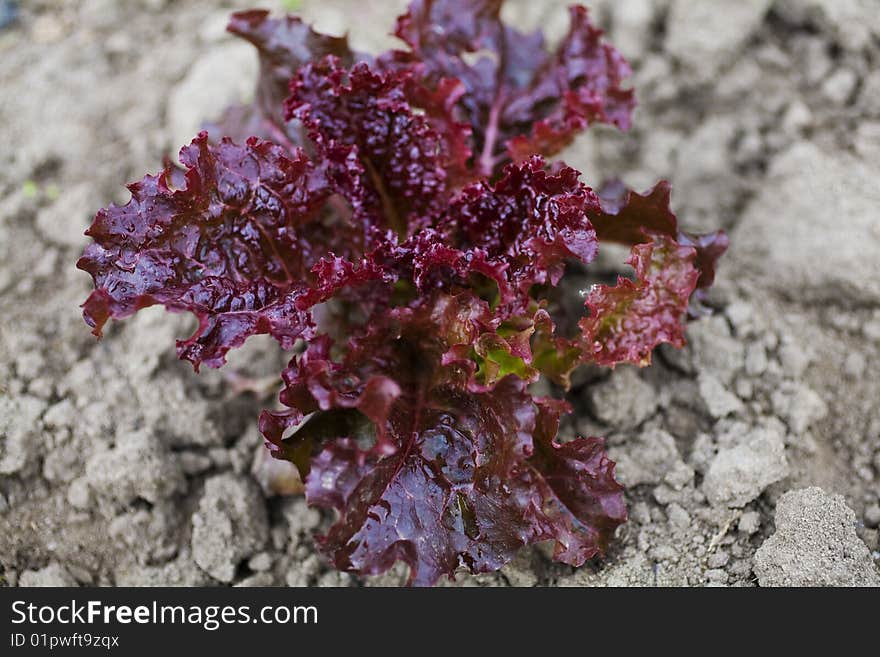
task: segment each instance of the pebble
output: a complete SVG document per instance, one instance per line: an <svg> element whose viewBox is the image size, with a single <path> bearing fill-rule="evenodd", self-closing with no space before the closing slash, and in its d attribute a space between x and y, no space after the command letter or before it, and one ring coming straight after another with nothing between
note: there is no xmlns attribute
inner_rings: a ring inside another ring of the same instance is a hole
<svg viewBox="0 0 880 657"><path fill-rule="evenodd" d="M655 410L657 403L657 396L652 386L640 378L633 367L618 367L606 381L587 388L588 404L599 419L617 429L624 430L636 427L649 417Z"/></svg>
<svg viewBox="0 0 880 657"><path fill-rule="evenodd" d="M745 359L745 371L751 376L759 376L767 370L768 360L766 350L762 344L754 342L747 345Z"/></svg>
<svg viewBox="0 0 880 657"><path fill-rule="evenodd" d="M68 587L79 585L72 575L63 566L56 562L52 562L44 568L39 570L28 570L21 573L19 580L18 585L22 587Z"/></svg>
<svg viewBox="0 0 880 657"><path fill-rule="evenodd" d="M650 507L644 502L638 502L633 505L630 511L630 518L635 522L642 525L648 524L651 522Z"/></svg>
<svg viewBox="0 0 880 657"><path fill-rule="evenodd" d="M847 377L851 379L859 379L865 372L867 365L867 361L863 354L856 352L850 352L847 356L844 362L844 372Z"/></svg>
<svg viewBox="0 0 880 657"><path fill-rule="evenodd" d="M868 339L875 342L880 342L880 311L875 311L875 312L871 319L862 326L862 334Z"/></svg>
<svg viewBox="0 0 880 657"><path fill-rule="evenodd" d="M866 507L864 515L865 525L870 528L875 528L880 526L880 504L875 503Z"/></svg>
<svg viewBox="0 0 880 657"><path fill-rule="evenodd" d="M796 134L800 132L811 125L813 119L812 114L807 106L801 100L795 100L788 107L782 120L782 129L789 134Z"/></svg>
<svg viewBox="0 0 880 657"><path fill-rule="evenodd" d="M677 503L671 503L667 508L667 513L670 524L679 529L685 529L691 525L691 518L687 511L682 506Z"/></svg>
<svg viewBox="0 0 880 657"><path fill-rule="evenodd" d="M826 79L822 86L823 95L829 100L838 105L843 105L850 99L858 83L858 79L855 73L851 69L841 68L836 71Z"/></svg>
<svg viewBox="0 0 880 657"><path fill-rule="evenodd" d="M726 585L729 580L729 576L727 572L721 569L708 569L704 575L708 583L718 585Z"/></svg>
<svg viewBox="0 0 880 657"><path fill-rule="evenodd" d="M678 556L676 549L668 545L659 545L651 549L649 555L651 559L657 562L670 561L676 561Z"/></svg>
<svg viewBox="0 0 880 657"><path fill-rule="evenodd" d="M251 479L230 474L221 474L208 479L197 511L192 518L192 554L197 565L217 580L228 583L232 582L240 562L262 549L268 540L269 526L265 503L255 482Z"/></svg>
<svg viewBox="0 0 880 657"><path fill-rule="evenodd" d="M756 511L745 511L740 517L738 524L738 530L750 536L759 531L761 524L761 515Z"/></svg>
<svg viewBox="0 0 880 657"><path fill-rule="evenodd" d="M772 393L771 400L774 413L784 420L792 432L797 435L802 434L817 421L825 417L828 411L827 405L817 393L803 383L786 382Z"/></svg>
<svg viewBox="0 0 880 657"><path fill-rule="evenodd" d="M79 477L72 480L69 485L67 495L67 501L74 507L81 510L87 510L92 502L92 494L87 481L84 477Z"/></svg>
<svg viewBox="0 0 880 657"><path fill-rule="evenodd" d="M756 498L770 485L788 476L789 469L783 436L779 430L770 426L761 426L753 429L742 438L742 442L731 447L719 450L709 466L703 481L702 488L712 506L741 507Z"/></svg>
<svg viewBox="0 0 880 657"><path fill-rule="evenodd" d="M178 459L184 473L191 476L200 474L206 471L212 467L212 459L207 455L195 452L183 451L178 454Z"/></svg>
<svg viewBox="0 0 880 657"><path fill-rule="evenodd" d="M248 567L255 572L263 572L269 570L272 566L272 558L270 554L266 552L260 552L252 557L248 562Z"/></svg>
<svg viewBox="0 0 880 657"><path fill-rule="evenodd" d="M710 568L715 569L723 568L729 561L730 557L728 551L721 549L719 549L710 554L707 560L707 564Z"/></svg>
<svg viewBox="0 0 880 657"><path fill-rule="evenodd" d="M718 419L736 413L742 412L744 408L741 400L727 389L721 381L713 375L701 373L698 379L699 392L711 417Z"/></svg>

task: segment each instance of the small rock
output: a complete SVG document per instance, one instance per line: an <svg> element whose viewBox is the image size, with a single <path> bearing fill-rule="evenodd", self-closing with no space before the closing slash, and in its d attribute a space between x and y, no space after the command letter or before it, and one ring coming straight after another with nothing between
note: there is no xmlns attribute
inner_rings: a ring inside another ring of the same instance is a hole
<svg viewBox="0 0 880 657"><path fill-rule="evenodd" d="M195 562L206 572L221 582L231 582L241 561L249 557L262 548L268 539L269 529L266 507L257 485L252 479L228 474L221 474L208 479L197 511L193 516L192 551Z"/></svg>
<svg viewBox="0 0 880 657"><path fill-rule="evenodd" d="M43 417L43 422L46 427L51 428L62 428L75 426L77 419L78 413L73 403L70 399L63 399L63 400L49 407L46 411Z"/></svg>
<svg viewBox="0 0 880 657"><path fill-rule="evenodd" d="M652 494L657 503L664 507L673 503L682 503L689 495L682 494L682 491L677 491L665 484L661 484L652 489Z"/></svg>
<svg viewBox="0 0 880 657"><path fill-rule="evenodd" d="M266 572L259 572L241 580L233 585L235 587L266 587L274 585L274 577L272 573Z"/></svg>
<svg viewBox="0 0 880 657"><path fill-rule="evenodd" d="M797 379L801 378L803 374L811 363L813 359L812 355L809 350L791 340L787 340L779 347L779 361L785 374L792 378Z"/></svg>
<svg viewBox="0 0 880 657"><path fill-rule="evenodd" d="M759 496L766 487L786 477L789 472L783 435L769 425L752 429L738 445L720 450L712 461L703 481L702 488L712 506L741 507Z"/></svg>
<svg viewBox="0 0 880 657"><path fill-rule="evenodd" d="M215 467L219 469L225 469L230 467L231 461L230 451L224 448L216 447L218 448L211 448L208 453L211 460Z"/></svg>
<svg viewBox="0 0 880 657"><path fill-rule="evenodd" d="M46 409L46 403L38 398L26 395L14 396L3 394L0 398L0 475L8 475L21 471L40 450L42 442L40 418Z"/></svg>
<svg viewBox="0 0 880 657"><path fill-rule="evenodd" d="M650 550L649 555L651 559L657 562L667 561L666 562L676 561L678 557L678 553L675 548L669 545L659 545Z"/></svg>
<svg viewBox="0 0 880 657"><path fill-rule="evenodd" d="M85 477L78 477L71 481L68 488L67 499L70 504L75 508L82 510L88 509L92 502L92 497L88 482Z"/></svg>
<svg viewBox="0 0 880 657"><path fill-rule="evenodd" d="M704 433L699 433L693 443L689 460L695 471L704 474L708 469L717 451L715 444L711 435Z"/></svg>
<svg viewBox="0 0 880 657"><path fill-rule="evenodd" d="M29 393L43 400L49 400L54 393L54 385L51 379L45 376L41 376L32 380L28 385L27 389Z"/></svg>
<svg viewBox="0 0 880 657"><path fill-rule="evenodd" d="M649 524L651 522L650 509L645 502L637 502L630 510L630 519L634 522L643 525Z"/></svg>
<svg viewBox="0 0 880 657"><path fill-rule="evenodd" d="M686 350L692 354L693 371L710 372L726 386L731 384L735 376L744 365L745 346L742 340L733 337L724 317L718 315L690 324L687 330L688 346Z"/></svg>
<svg viewBox="0 0 880 657"><path fill-rule="evenodd" d="M627 487L643 484L657 484L663 481L667 473L681 463L681 458L673 437L668 433L660 429L649 429L641 433L637 439L618 446L609 447L609 456L616 464L615 477Z"/></svg>
<svg viewBox="0 0 880 657"><path fill-rule="evenodd" d="M858 82L856 74L852 71L848 69L839 69L827 78L822 86L822 92L825 97L836 105L843 105L849 100L853 93Z"/></svg>
<svg viewBox="0 0 880 657"><path fill-rule="evenodd" d="M751 536L759 530L761 525L761 515L756 511L747 511L742 514L738 522L738 529L746 535Z"/></svg>
<svg viewBox="0 0 880 657"><path fill-rule="evenodd" d="M755 315L753 306L747 302L742 300L733 300L725 309L725 314L738 333L744 335L753 328L753 324Z"/></svg>
<svg viewBox="0 0 880 657"><path fill-rule="evenodd" d="M868 339L874 342L880 343L880 310L875 310L872 316L862 327L862 334Z"/></svg>
<svg viewBox="0 0 880 657"><path fill-rule="evenodd" d="M738 378L734 385L734 388L737 396L741 399L746 401L751 400L754 396L754 386L751 380L743 378Z"/></svg>
<svg viewBox="0 0 880 657"><path fill-rule="evenodd" d="M691 517L683 507L676 503L672 503L667 508L667 513L670 524L678 529L685 529L690 526L691 521Z"/></svg>
<svg viewBox="0 0 880 657"><path fill-rule="evenodd" d="M663 482L669 485L676 491L680 491L694 479L694 469L679 459L678 461L673 462L663 479Z"/></svg>
<svg viewBox="0 0 880 657"><path fill-rule="evenodd" d="M742 401L725 387L719 379L709 374L701 373L698 379L698 385L699 391L709 413L713 418L718 419L736 413L741 413L744 409Z"/></svg>
<svg viewBox="0 0 880 657"><path fill-rule="evenodd" d="M128 508L109 523L107 530L108 535L131 550L135 550L139 563L148 563L154 561L163 562L173 557L179 550L178 535L184 520L181 505L169 500L159 503L150 509Z"/></svg>
<svg viewBox="0 0 880 657"><path fill-rule="evenodd" d="M812 115L808 107L801 101L796 99L790 104L785 113L782 120L782 127L785 132L790 135L796 135L812 124Z"/></svg>
<svg viewBox="0 0 880 657"><path fill-rule="evenodd" d="M186 587L207 586L212 582L194 562L189 552L186 551L175 560L158 566L148 566L136 565L120 567L114 574L116 586L141 587L148 587L169 586Z"/></svg>
<svg viewBox="0 0 880 657"><path fill-rule="evenodd" d="M307 557L301 562L297 564L293 564L291 568L287 573L285 579L289 587L303 587L309 585L311 579L317 575L321 568L321 565L318 556L313 554Z"/></svg>
<svg viewBox="0 0 880 657"><path fill-rule="evenodd" d="M708 569L704 575L708 584L725 585L729 582L729 575L725 570L719 569Z"/></svg>
<svg viewBox="0 0 880 657"><path fill-rule="evenodd" d="M69 563L66 567L71 576L75 579L78 584L85 585L90 585L94 583L94 575L87 569L78 565Z"/></svg>
<svg viewBox="0 0 880 657"><path fill-rule="evenodd" d="M633 368L624 366L616 369L606 381L587 388L589 404L595 415L602 421L621 430L631 429L639 425L654 412L657 402L657 396L652 386L641 379Z"/></svg>
<svg viewBox="0 0 880 657"><path fill-rule="evenodd" d="M727 551L723 549L719 549L710 554L707 560L707 564L709 568L716 569L722 568L728 564L730 556Z"/></svg>
<svg viewBox="0 0 880 657"><path fill-rule="evenodd" d="M768 360L766 350L762 344L758 343L751 343L746 347L745 366L746 373L754 377L760 376L767 370Z"/></svg>
<svg viewBox="0 0 880 657"><path fill-rule="evenodd" d="M775 390L771 398L774 413L784 420L793 434L802 434L815 422L823 418L828 412L827 406L820 396L804 384L792 382L784 382L779 389Z"/></svg>
<svg viewBox="0 0 880 657"><path fill-rule="evenodd" d="M847 356L844 362L844 372L847 377L854 380L858 380L864 373L867 366L867 362L864 355L858 352L850 352Z"/></svg>
<svg viewBox="0 0 880 657"><path fill-rule="evenodd" d="M880 586L880 577L867 547L855 533L856 515L846 504L842 496L829 494L816 486L787 492L779 499L776 510L776 532L755 552L754 569L761 586Z"/></svg>
<svg viewBox="0 0 880 657"><path fill-rule="evenodd" d="M184 473L191 476L200 474L210 469L213 463L210 457L202 453L187 451L178 453L178 459Z"/></svg>
<svg viewBox="0 0 880 657"><path fill-rule="evenodd" d="M880 526L880 504L875 503L866 507L864 515L865 525L870 528L875 528Z"/></svg>
<svg viewBox="0 0 880 657"><path fill-rule="evenodd" d="M78 586L76 579L62 566L56 562L52 562L44 568L39 570L29 570L22 573L19 580L18 585L22 587L73 587Z"/></svg>
<svg viewBox="0 0 880 657"><path fill-rule="evenodd" d="M854 146L856 153L864 159L871 161L877 160L880 156L880 121L865 121L860 123L856 131L854 139Z"/></svg>
<svg viewBox="0 0 880 657"><path fill-rule="evenodd" d="M270 554L266 552L260 552L252 557L248 562L248 567L255 572L261 572L269 570L272 566L272 558Z"/></svg>
<svg viewBox="0 0 880 657"><path fill-rule="evenodd" d="M185 481L177 460L158 438L146 429L130 433L125 433L117 437L117 444L113 449L99 452L90 458L86 464L86 477L90 485L98 494L126 505L139 497L154 504L184 489Z"/></svg>

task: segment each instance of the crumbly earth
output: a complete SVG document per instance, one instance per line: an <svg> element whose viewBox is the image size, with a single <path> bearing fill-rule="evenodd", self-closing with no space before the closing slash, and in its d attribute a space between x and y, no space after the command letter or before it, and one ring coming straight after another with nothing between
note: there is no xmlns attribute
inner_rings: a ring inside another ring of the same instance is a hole
<svg viewBox="0 0 880 657"><path fill-rule="evenodd" d="M563 431L606 436L629 495L630 517L606 558L577 570L553 563L543 548L525 551L499 574L457 577L454 585L877 585L880 556L880 376L880 66L880 15L870 0L605 0L593 3L594 15L633 64L640 107L628 135L597 127L564 155L593 184L614 175L639 189L665 177L674 184L674 205L684 226L697 231L725 227L733 238L710 301L716 314L691 325L685 350L661 349L650 368L581 373L569 397L578 409ZM240 3L206 0L30 0L20 9L17 23L0 28L0 419L0 576L7 585L86 584L117 585L397 585L406 580L406 568L363 580L331 570L315 551L311 536L333 520L294 496L274 496L285 473L267 471L255 420L260 409L270 404L284 356L268 341L252 340L223 371L196 374L173 356L173 340L192 329L191 320L151 308L94 340L78 314L91 282L72 265L86 242L82 232L99 206L127 199L123 184L153 170L228 103L249 96L256 67L253 53L224 34L226 15ZM377 51L392 42L384 36L403 3L304 0L299 10L327 32L350 30L356 46ZM509 1L509 18L559 35L566 26L565 2ZM607 250L598 265L602 278L624 272L622 252ZM575 279L569 289L573 298L592 281Z"/></svg>

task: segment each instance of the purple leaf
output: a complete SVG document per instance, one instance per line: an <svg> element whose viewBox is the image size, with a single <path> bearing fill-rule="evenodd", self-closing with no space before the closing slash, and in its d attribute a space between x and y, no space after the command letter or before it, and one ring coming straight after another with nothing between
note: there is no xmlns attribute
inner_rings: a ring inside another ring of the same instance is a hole
<svg viewBox="0 0 880 657"><path fill-rule="evenodd" d="M508 160L521 161L536 153L555 154L591 123L605 122L627 130L634 105L633 91L622 88L623 82L631 73L629 66L618 52L601 40L602 32L589 22L586 8L572 6L570 31L553 53L546 51L541 32L525 34L503 24L500 18L502 0L414 0L405 14L398 19L396 33L410 48L406 51L394 51L380 60L387 67L411 67L429 88L445 78L460 79L466 90L457 105L473 129L478 172L489 176Z"/></svg>

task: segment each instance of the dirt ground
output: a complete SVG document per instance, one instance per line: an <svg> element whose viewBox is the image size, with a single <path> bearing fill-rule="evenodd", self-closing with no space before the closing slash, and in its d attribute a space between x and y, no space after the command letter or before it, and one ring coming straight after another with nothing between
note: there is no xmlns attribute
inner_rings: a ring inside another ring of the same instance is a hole
<svg viewBox="0 0 880 657"><path fill-rule="evenodd" d="M454 585L878 585L880 502L880 234L880 17L875 0L606 0L592 3L594 15L634 66L639 106L631 133L596 128L563 155L591 185L616 174L638 189L667 177L680 219L689 230L728 229L733 240L710 300L717 314L689 326L687 349L661 351L651 368L582 377L570 395L578 414L565 430L607 436L628 496L631 516L605 559L577 570L552 563L543 549L528 550L497 575L459 576ZM139 178L193 136L201 121L251 94L257 62L249 48L224 34L225 19L240 2L148 0L29 0L19 3L18 20L0 29L0 575L4 584L187 585L396 585L405 581L405 567L365 581L330 569L315 552L310 535L332 520L295 497L268 496L263 490L256 417L274 398L241 391L241 381L278 374L285 359L269 341L252 340L222 372L194 373L174 356L173 339L188 334L192 320L151 308L94 340L79 315L91 281L73 265L87 240L81 235L98 207L128 200L123 184ZM339 33L351 27L354 45L375 51L392 43L386 35L403 2L305 0L294 4L322 30ZM518 24L542 25L557 38L566 27L565 2L510 1L505 10ZM609 252L599 265L609 273L620 269L621 253ZM12 5L0 1L0 23Z"/></svg>

